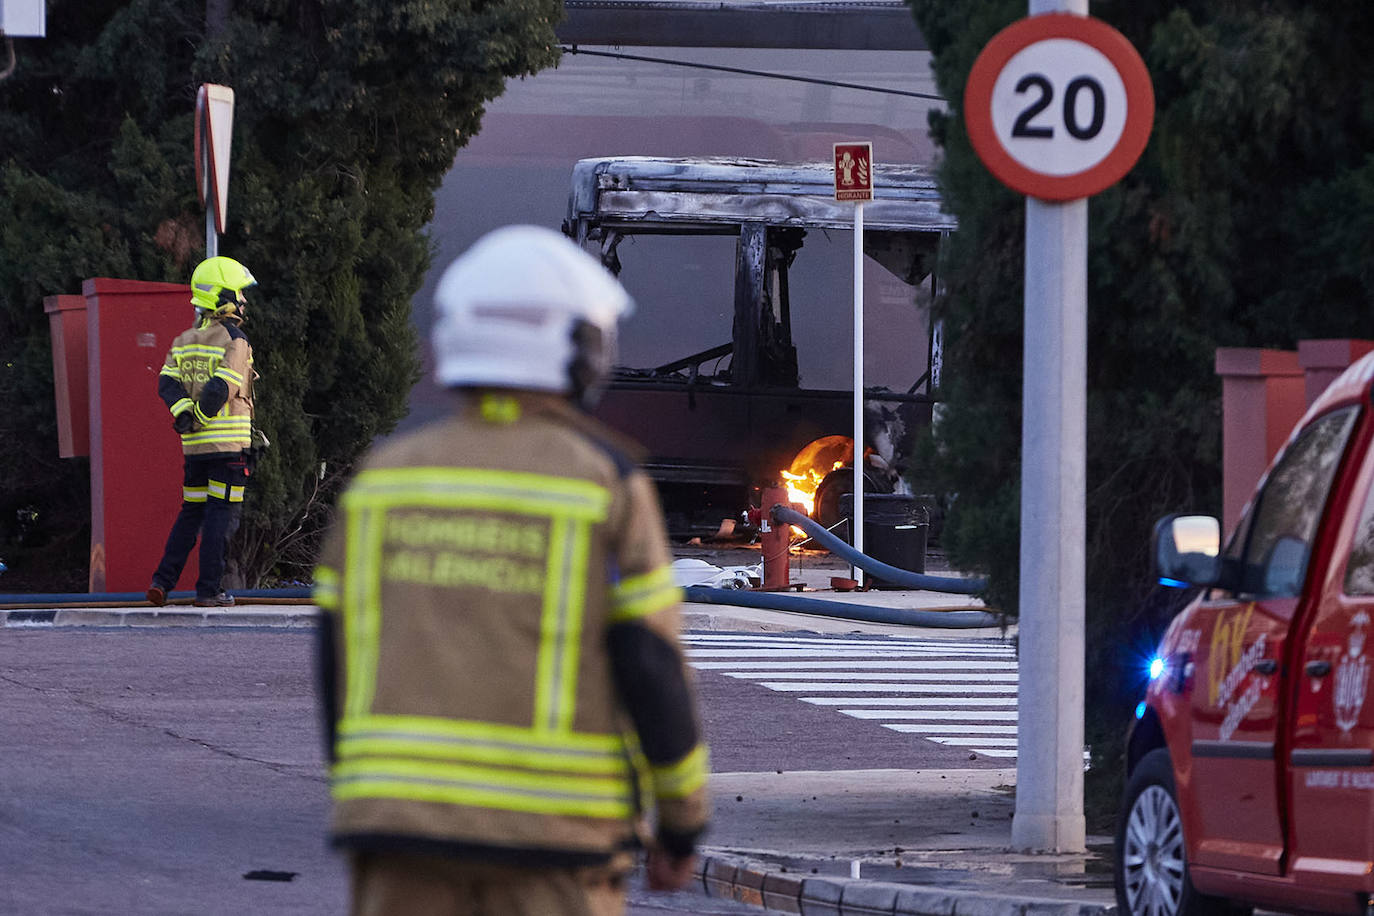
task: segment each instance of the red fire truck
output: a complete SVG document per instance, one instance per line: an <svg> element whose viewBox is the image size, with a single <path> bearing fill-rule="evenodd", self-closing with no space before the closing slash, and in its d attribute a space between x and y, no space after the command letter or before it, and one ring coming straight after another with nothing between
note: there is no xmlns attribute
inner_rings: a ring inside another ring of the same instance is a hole
<svg viewBox="0 0 1374 916"><path fill-rule="evenodd" d="M1200 587L1200 594L1170 625L1151 667L1151 680L1127 744L1128 782L1116 837L1117 897L1123 913L1168 916L1265 908L1311 912L1368 913L1374 893L1374 698L1369 698L1374 612L1374 362L1373 354L1352 366L1316 400L1264 475L1224 549L1217 520L1201 516L1167 517L1155 529L1155 563L1163 584Z"/></svg>

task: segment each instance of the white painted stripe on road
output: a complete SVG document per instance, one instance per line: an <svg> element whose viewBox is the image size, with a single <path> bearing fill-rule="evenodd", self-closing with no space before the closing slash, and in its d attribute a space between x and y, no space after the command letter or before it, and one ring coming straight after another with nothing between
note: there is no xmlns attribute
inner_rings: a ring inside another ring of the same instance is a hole
<svg viewBox="0 0 1374 916"><path fill-rule="evenodd" d="M955 641L934 639L882 638L860 639L843 639L820 637L768 636L711 634L689 634L681 636L684 643L706 645L763 645L777 643L826 646L857 647L876 645L902 647L939 648L955 651L970 649L996 649L1010 653L1015 651L1015 647L1003 642L993 640L975 641Z"/></svg>
<svg viewBox="0 0 1374 916"><path fill-rule="evenodd" d="M907 723L880 723L886 728L899 732L926 735L1014 735L1017 730L1017 725L974 725Z"/></svg>
<svg viewBox="0 0 1374 916"><path fill-rule="evenodd" d="M1018 685L980 684L961 684L954 688L941 684L897 683L860 683L784 682L760 681L761 685L778 692L820 692L833 691L932 694L949 694L956 690L959 695L976 694L994 694L1015 695Z"/></svg>
<svg viewBox="0 0 1374 916"><path fill-rule="evenodd" d="M1015 758L1019 755L1016 749L1001 749L979 746L969 748L973 751L987 757L1004 758Z"/></svg>
<svg viewBox="0 0 1374 916"><path fill-rule="evenodd" d="M838 706L861 703L871 706L1009 706L1014 707L1018 704L1016 696L946 697L866 697L833 696L829 697L805 697L799 698L804 702L825 706Z"/></svg>
<svg viewBox="0 0 1374 916"><path fill-rule="evenodd" d="M946 672L871 672L800 670L796 671L771 671L763 672L722 671L718 673L735 678L755 678L762 676L773 679L851 680L855 681L874 680L934 681L951 682L967 681L990 682L1017 682L1018 673L989 672L985 673Z"/></svg>
<svg viewBox="0 0 1374 916"><path fill-rule="evenodd" d="M924 640L813 640L778 637L766 637L743 640L722 641L716 640L706 641L695 639L685 634L682 638L683 644L704 648L755 647L771 645L799 646L821 648L881 648L935 650L952 653L965 652L997 652L1007 654L1015 654L1015 647L998 643L952 643Z"/></svg>
<svg viewBox="0 0 1374 916"><path fill-rule="evenodd" d="M927 740L951 746L977 746L1011 748L1015 749L1017 745L1017 738L989 737L988 736L974 737L930 736Z"/></svg>
<svg viewBox="0 0 1374 916"><path fill-rule="evenodd" d="M804 663L795 661L715 661L693 662L694 667L704 670L739 669L755 669L761 671L784 669L795 670L802 668L829 669L886 670L919 668L929 670L1015 670L1019 663L1012 661L970 661L914 660L902 661L857 659L844 661L809 661Z"/></svg>
<svg viewBox="0 0 1374 916"><path fill-rule="evenodd" d="M952 653L925 649L877 648L852 648L835 649L819 647L761 647L756 649L746 648L714 648L687 649L685 653L689 659L704 658L746 658L750 657L789 658L885 658L908 657L915 659L935 658L1000 659L1011 658L1007 653Z"/></svg>
<svg viewBox="0 0 1374 916"><path fill-rule="evenodd" d="M955 709L881 709L847 708L839 711L855 718L869 720L874 719L897 720L927 720L942 721L955 720L971 722L1017 721L1018 713L1014 711Z"/></svg>

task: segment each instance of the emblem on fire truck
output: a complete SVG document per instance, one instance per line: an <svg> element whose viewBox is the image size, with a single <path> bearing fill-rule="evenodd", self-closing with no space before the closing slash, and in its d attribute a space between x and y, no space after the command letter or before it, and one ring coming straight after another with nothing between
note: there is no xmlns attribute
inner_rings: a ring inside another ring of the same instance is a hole
<svg viewBox="0 0 1374 916"><path fill-rule="evenodd" d="M1359 611L1351 620L1353 628L1348 637L1347 650L1338 661L1336 669L1333 702L1336 723L1343 733L1348 733L1356 726L1366 696L1369 676L1369 660L1363 654L1366 635L1365 628L1370 622L1370 617L1363 611Z"/></svg>

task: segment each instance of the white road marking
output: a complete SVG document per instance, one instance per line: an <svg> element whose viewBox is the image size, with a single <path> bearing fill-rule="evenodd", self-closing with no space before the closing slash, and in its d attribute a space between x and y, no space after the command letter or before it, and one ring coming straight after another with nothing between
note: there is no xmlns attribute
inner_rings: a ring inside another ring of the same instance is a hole
<svg viewBox="0 0 1374 916"><path fill-rule="evenodd" d="M995 661L973 660L967 661L941 660L867 660L858 659L845 661L713 661L693 662L693 666L704 670L741 669L774 670L782 669L795 670L801 668L819 669L896 670L918 668L929 670L1016 670L1019 664L1014 661Z"/></svg>
<svg viewBox="0 0 1374 916"><path fill-rule="evenodd" d="M963 694L991 694L1016 695L1017 684L961 684L956 688L941 684L905 683L869 683L785 682L759 681L761 685L778 692L816 692L837 691L903 693L949 695L954 693Z"/></svg>
<svg viewBox="0 0 1374 916"><path fill-rule="evenodd" d="M935 742L951 746L966 746L1016 748L1017 744L1017 738L1009 738L982 736L975 737L938 736L927 739Z"/></svg>
<svg viewBox="0 0 1374 916"><path fill-rule="evenodd" d="M765 676L772 679L850 680L854 681L873 680L903 681L938 681L944 683L963 681L990 682L1017 682L1018 674L1014 672L980 672L976 673L937 671L933 672L910 672L890 671L868 672L812 670L801 671L768 671ZM758 672L736 671L719 671L723 675L736 678L754 678L760 676Z"/></svg>
<svg viewBox="0 0 1374 916"><path fill-rule="evenodd" d="M804 702L947 746L963 748L988 757L1014 758L1017 752L1018 666L1015 647L999 641L956 641L877 638L842 638L732 634L688 634L682 637L690 665L698 669L749 681L774 691L796 695Z"/></svg>
<svg viewBox="0 0 1374 916"><path fill-rule="evenodd" d="M765 656L769 658L889 658L902 657L925 658L947 658L955 654L972 659L1008 659L1008 653L956 653L920 648L846 648L828 649L821 647L780 647L769 649L729 648L688 649L686 653L689 658L744 658Z"/></svg>
<svg viewBox="0 0 1374 916"><path fill-rule="evenodd" d="M989 696L972 697L921 696L917 697L854 697L850 696L804 697L799 698L804 702L827 706L840 706L861 703L873 706L1017 706L1016 696Z"/></svg>
<svg viewBox="0 0 1374 916"><path fill-rule="evenodd" d="M841 710L844 714L861 719L907 720L949 720L973 722L1017 721L1018 715L1016 711L952 709L944 710L890 709L845 708Z"/></svg>
<svg viewBox="0 0 1374 916"><path fill-rule="evenodd" d="M941 724L909 723L883 723L883 727L899 732L926 735L1016 735L1017 725Z"/></svg>

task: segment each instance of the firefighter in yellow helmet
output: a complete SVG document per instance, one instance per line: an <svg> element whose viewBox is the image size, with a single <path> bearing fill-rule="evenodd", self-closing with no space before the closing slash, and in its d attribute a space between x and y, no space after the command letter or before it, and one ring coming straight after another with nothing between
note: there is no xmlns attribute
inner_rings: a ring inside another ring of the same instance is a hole
<svg viewBox="0 0 1374 916"><path fill-rule="evenodd" d="M161 607L177 581L198 536L201 540L195 606L230 606L235 602L221 587L228 540L236 527L249 473L247 458L252 436L254 371L252 349L241 327L247 310L244 290L256 284L251 272L234 259L220 256L204 260L193 272L191 284L195 323L174 340L159 376L158 393L171 413L173 428L180 436L184 459L182 506L170 532L162 558L146 594L150 602Z"/></svg>
<svg viewBox="0 0 1374 916"><path fill-rule="evenodd" d="M343 496L315 578L316 600L323 610L321 656L334 807L332 840L350 853L354 914L549 916L623 913L626 877L637 846L646 845L649 887L676 890L691 878L696 839L707 823L706 752L678 638L680 589L674 584L665 527L653 485L638 463L638 449L588 417L576 403L591 397L611 366L616 322L632 305L624 289L592 256L548 229L516 225L489 233L447 268L437 288L433 344L439 382L454 390L453 414L374 449ZM645 828L649 808L656 813L656 834Z"/></svg>

